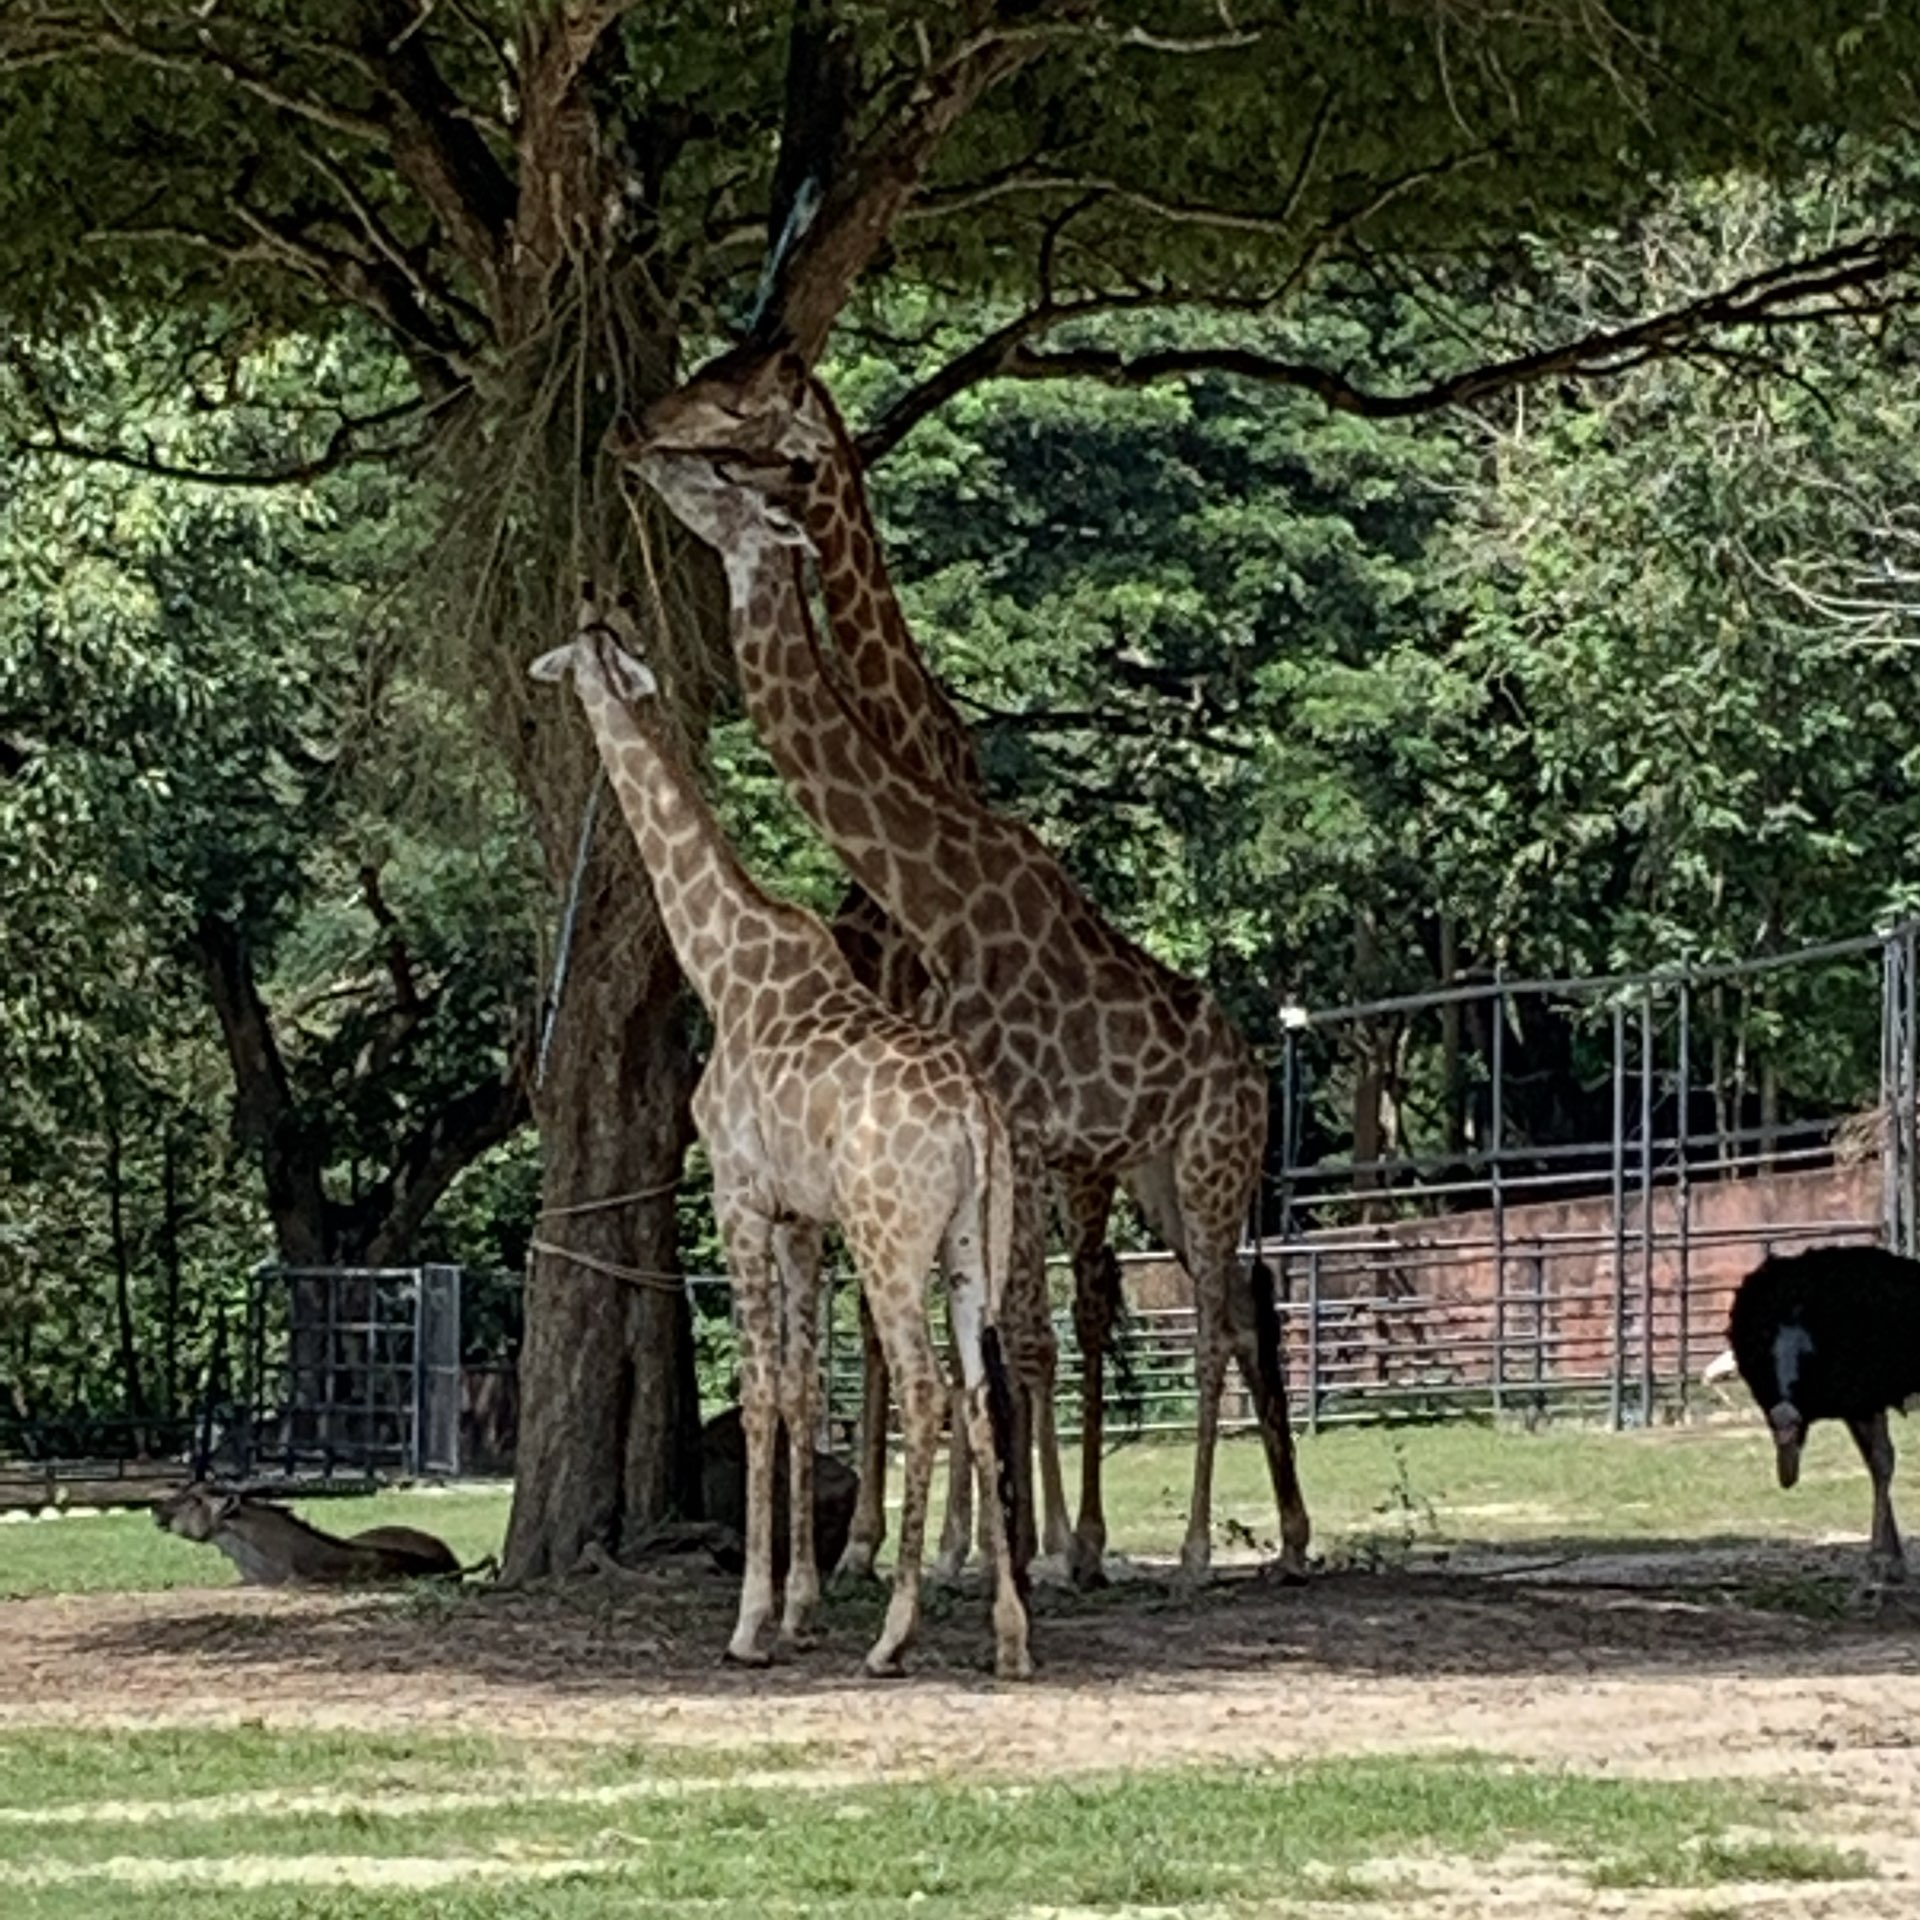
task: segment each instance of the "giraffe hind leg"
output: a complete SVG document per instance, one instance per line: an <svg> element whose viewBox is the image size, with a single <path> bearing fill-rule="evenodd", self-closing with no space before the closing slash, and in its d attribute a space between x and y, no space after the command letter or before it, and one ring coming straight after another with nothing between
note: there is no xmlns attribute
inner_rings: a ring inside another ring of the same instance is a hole
<svg viewBox="0 0 1920 1920"><path fill-rule="evenodd" d="M995 1672L1002 1679L1027 1678L1031 1673L1024 1568L1012 1545L1018 1526L1018 1479L1014 1461L1015 1394L998 1332L989 1319L990 1285L977 1244L961 1233L948 1234L943 1261L948 1279L953 1354L957 1371L955 1458L963 1472L966 1452L979 1467L982 1547L994 1585ZM960 1432L966 1432L970 1443L962 1450Z"/></svg>
<svg viewBox="0 0 1920 1920"><path fill-rule="evenodd" d="M874 1579L877 1553L885 1537L885 1494L888 1461L887 1434L891 1393L886 1360L873 1324L870 1306L863 1288L858 1301L863 1351L863 1386L860 1481L848 1537L835 1573L836 1582L861 1582Z"/></svg>
<svg viewBox="0 0 1920 1920"><path fill-rule="evenodd" d="M1261 1439L1279 1508L1281 1551L1275 1570L1283 1582L1299 1582L1307 1578L1307 1551L1312 1531L1300 1484L1286 1393L1283 1339L1272 1271L1257 1260L1251 1276L1244 1274L1235 1260L1232 1281L1251 1327L1251 1339L1236 1326L1236 1347L1240 1370L1258 1411Z"/></svg>

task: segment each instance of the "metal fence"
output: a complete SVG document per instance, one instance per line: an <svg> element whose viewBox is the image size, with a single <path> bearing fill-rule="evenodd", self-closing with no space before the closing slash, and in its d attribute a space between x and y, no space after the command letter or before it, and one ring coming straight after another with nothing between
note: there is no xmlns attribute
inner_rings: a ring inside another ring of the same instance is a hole
<svg viewBox="0 0 1920 1920"><path fill-rule="evenodd" d="M1292 1009L1278 1074L1270 1171L1259 1222L1242 1251L1275 1272L1295 1419L1310 1430L1331 1422L1566 1411L1633 1425L1687 1410L1703 1366L1720 1350L1732 1290L1765 1252L1818 1242L1881 1241L1914 1253L1920 1209L1916 1131L1916 929L1894 931L1730 966L1631 976L1466 982L1444 990L1324 1010ZM1114 1370L1114 1435L1191 1429L1193 1312L1183 1278L1168 1254L1123 1254L1131 1305ZM843 1445L858 1427L861 1367L852 1283L836 1273L824 1331L828 1440ZM1062 1433L1077 1423L1079 1365L1064 1261L1053 1264ZM709 1390L725 1396L724 1275L690 1281L708 1331ZM1227 1425L1250 1425L1253 1413L1236 1380L1223 1413Z"/></svg>
<svg viewBox="0 0 1920 1920"><path fill-rule="evenodd" d="M1243 1251L1275 1272L1295 1419L1309 1429L1337 1421L1579 1409L1625 1426L1685 1409L1702 1366L1719 1350L1733 1287L1767 1250L1819 1241L1872 1240L1920 1254L1920 939L1910 923L1883 934L1732 966L1605 978L1480 981L1347 1007L1288 1010L1265 1192ZM486 1471L511 1470L513 1302L494 1276L484 1365L462 1351L461 1270L429 1266L373 1271L261 1268L255 1277L241 1380L220 1409L219 1470L317 1481L461 1471L487 1428ZM1130 1307L1109 1379L1113 1436L1189 1431L1193 1414L1191 1295L1168 1254L1122 1253ZM855 1290L842 1270L832 1275L823 1340L828 1441L844 1447L858 1428L862 1373ZM731 1397L731 1335L724 1275L690 1277L707 1399ZM1065 1262L1053 1263L1062 1433L1076 1431L1080 1376ZM36 1434L27 1475L37 1485L66 1475L67 1440ZM1227 1426L1249 1424L1252 1411L1235 1381L1222 1412ZM469 1404L482 1375L498 1403L483 1423ZM75 1440L91 1477L105 1451L96 1435Z"/></svg>
<svg viewBox="0 0 1920 1920"><path fill-rule="evenodd" d="M1820 1241L1878 1241L1915 1251L1915 927L1722 968L1607 978L1472 982L1437 992L1320 1011L1292 1010L1282 1066L1271 1238L1264 1249L1285 1290L1295 1394L1307 1425L1410 1407L1426 1412L1584 1403L1622 1426L1685 1407L1701 1367L1722 1347L1727 1306L1740 1277L1769 1250Z"/></svg>

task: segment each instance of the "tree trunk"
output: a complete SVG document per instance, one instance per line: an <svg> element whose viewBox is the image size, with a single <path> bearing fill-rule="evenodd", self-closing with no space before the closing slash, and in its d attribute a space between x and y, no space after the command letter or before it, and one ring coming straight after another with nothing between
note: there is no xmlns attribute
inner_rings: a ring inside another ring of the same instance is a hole
<svg viewBox="0 0 1920 1920"><path fill-rule="evenodd" d="M687 1006L643 876L630 861L601 862L608 882L583 905L546 1076L537 1098L543 1148L545 1213L535 1241L584 1259L536 1250L527 1293L515 1493L504 1563L506 1578L521 1579L567 1572L590 1541L616 1553L662 1516L698 1517L699 1414L691 1314L679 1276L674 1188L691 1134L687 1108L697 1073ZM612 897L639 889L652 939L634 939L634 901ZM614 1277L583 1261L623 1268L628 1278Z"/></svg>

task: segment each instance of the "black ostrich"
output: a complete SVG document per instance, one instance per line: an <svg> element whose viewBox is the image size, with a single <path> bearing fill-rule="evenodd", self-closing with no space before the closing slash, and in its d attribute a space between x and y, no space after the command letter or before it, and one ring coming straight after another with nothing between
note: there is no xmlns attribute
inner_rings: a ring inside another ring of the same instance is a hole
<svg viewBox="0 0 1920 1920"><path fill-rule="evenodd" d="M1886 1413L1920 1391L1920 1263L1870 1246L1829 1246L1767 1259L1742 1282L1731 1307L1728 1340L1740 1372L1774 1433L1779 1484L1786 1489L1796 1484L1806 1431L1816 1419L1837 1418L1845 1421L1872 1475L1874 1498L1871 1552L1889 1578L1904 1576L1904 1555L1889 1496L1895 1458Z"/></svg>

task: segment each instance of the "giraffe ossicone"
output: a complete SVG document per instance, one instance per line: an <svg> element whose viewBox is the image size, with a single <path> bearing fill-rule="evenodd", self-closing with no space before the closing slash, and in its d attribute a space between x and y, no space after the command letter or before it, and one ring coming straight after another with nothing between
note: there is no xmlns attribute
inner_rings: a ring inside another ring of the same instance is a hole
<svg viewBox="0 0 1920 1920"><path fill-rule="evenodd" d="M999 1548L993 1608L996 1670L1005 1678L1030 1673L1026 1610L1004 1531L1008 1513L994 1462L1006 1455L1008 1426L993 1329L1003 1304L1011 1210L1006 1125L997 1102L954 1043L899 1019L857 982L817 916L765 894L745 871L647 699L624 691L651 680L630 618L616 603L595 599L570 643L534 663L549 678L571 673L604 767L654 887L663 924L684 973L712 1016L713 1046L693 1098L693 1122L708 1150L715 1207L734 1285L747 1463L747 1557L730 1658L761 1666L774 1610L772 1523L776 1431L786 1427L791 1540L780 1639L803 1645L820 1592L813 1545L812 1444L818 1414L822 1244L829 1224L840 1226L892 1366L902 1378L908 1476L894 1589L867 1671L893 1675L917 1631L926 1510L946 1391L927 1323L925 1279L936 1260L946 1275L966 1424L983 1479L982 1504ZM792 619L791 569L770 565L783 541L755 509L727 506L739 542L728 563L735 620Z"/></svg>

